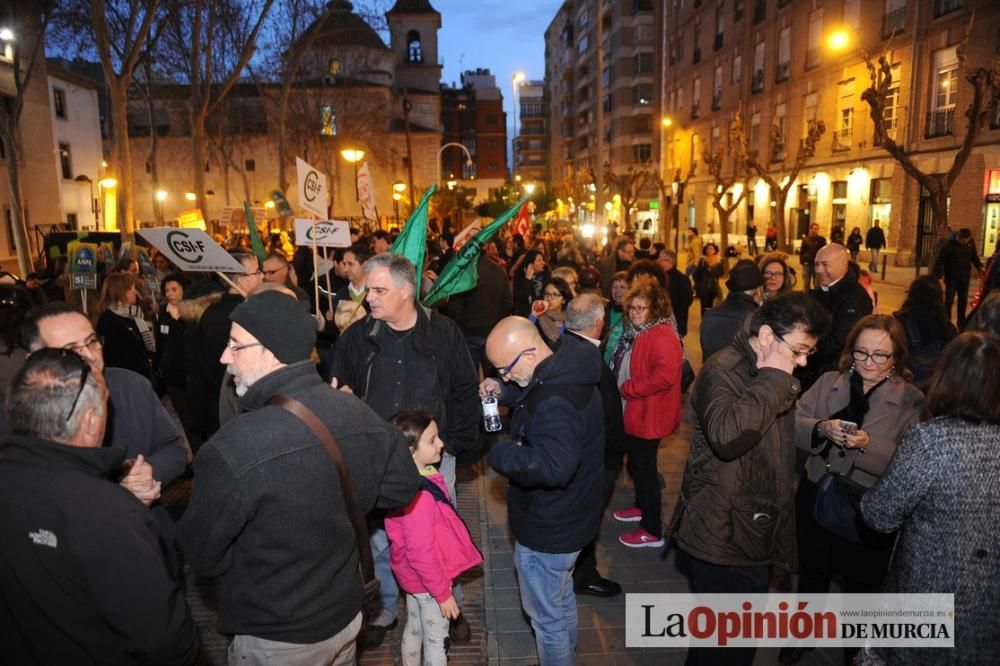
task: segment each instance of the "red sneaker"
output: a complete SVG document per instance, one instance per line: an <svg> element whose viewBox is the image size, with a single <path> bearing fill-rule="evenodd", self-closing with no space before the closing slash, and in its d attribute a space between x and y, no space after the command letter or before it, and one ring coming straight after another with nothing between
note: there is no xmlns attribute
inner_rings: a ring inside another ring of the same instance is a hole
<svg viewBox="0 0 1000 666"><path fill-rule="evenodd" d="M642 515L641 510L636 506L632 506L627 508L616 511L613 513L613 517L617 520L623 522L636 522L641 521Z"/></svg>
<svg viewBox="0 0 1000 666"><path fill-rule="evenodd" d="M632 532L624 534L619 537L619 541L626 546L634 548L651 547L662 547L665 542L663 538L654 536L643 528L640 527Z"/></svg>

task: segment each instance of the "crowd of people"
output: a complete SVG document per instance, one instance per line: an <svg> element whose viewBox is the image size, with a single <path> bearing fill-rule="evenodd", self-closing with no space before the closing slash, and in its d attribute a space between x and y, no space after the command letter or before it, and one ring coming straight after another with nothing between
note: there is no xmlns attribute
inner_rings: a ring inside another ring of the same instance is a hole
<svg viewBox="0 0 1000 666"><path fill-rule="evenodd" d="M823 593L836 581L845 592L954 592L957 634L954 650L845 651L845 656L905 663L990 663L1000 660L995 642L997 599L982 583L1000 574L1000 515L995 511L1000 462L1000 266L982 267L966 229L942 245L937 274L915 279L899 312L881 315L858 262L859 237L828 244L814 224L801 244L801 277L768 236L762 256L735 258L689 231L686 272L679 271L677 252L649 239L613 233L604 244L538 227L526 238L504 232L483 246L476 287L429 308L420 302L456 251L448 233L431 238L422 267L391 251L392 235L352 233L352 246L335 250L332 271L315 277L312 251L275 240L263 262L238 238L225 243L243 270L217 277L179 272L154 250L151 272L129 257L101 279L100 297L85 305L60 277L0 286L0 373L6 385L0 444L0 628L15 663L197 663L201 642L181 585L179 554L199 576L219 578L218 631L231 637L229 664L347 664L384 641L405 598L402 664L445 664L450 645L471 640L459 577L483 560L457 509L456 469L482 460L507 480L507 508L522 607L530 620L541 665L574 664L577 644L576 595L619 596L623 586L598 572L598 531L623 468L632 484L631 505L610 512L625 548L676 548L692 592L766 593L779 583L776 571L796 572L799 593ZM677 505L665 523L657 450L680 426L689 400L690 447ZM754 648L691 649L687 664L752 664ZM161 503L166 486L192 477L189 505L176 525ZM507 408L501 433L487 433L482 418L494 401ZM981 270L983 289L965 315L970 268ZM876 225L866 242L874 264L886 241ZM797 664L807 649L788 645L778 659ZM698 298L699 330L689 330L689 311ZM697 331L702 358L688 352Z"/></svg>

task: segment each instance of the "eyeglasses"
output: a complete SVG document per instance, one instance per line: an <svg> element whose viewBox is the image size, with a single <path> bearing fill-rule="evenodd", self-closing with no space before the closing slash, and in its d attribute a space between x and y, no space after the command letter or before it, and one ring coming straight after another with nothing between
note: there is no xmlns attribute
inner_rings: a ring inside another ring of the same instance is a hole
<svg viewBox="0 0 1000 666"><path fill-rule="evenodd" d="M71 351L80 356L84 349L95 351L103 347L103 338L99 337L95 334L93 334L84 341L79 343L75 343L62 347L61 350Z"/></svg>
<svg viewBox="0 0 1000 666"><path fill-rule="evenodd" d="M507 378L525 353L533 352L537 349L534 347L523 349L512 361L512 362L502 368L498 369L498 372L501 378Z"/></svg>
<svg viewBox="0 0 1000 666"><path fill-rule="evenodd" d="M630 312L644 312L649 310L649 306L643 305L629 305L627 309Z"/></svg>
<svg viewBox="0 0 1000 666"><path fill-rule="evenodd" d="M243 344L241 345L233 344L235 343L231 341L226 344L226 348L232 353L236 353L245 349L258 346L263 346L261 342Z"/></svg>
<svg viewBox="0 0 1000 666"><path fill-rule="evenodd" d="M770 271L766 271L762 273L763 278L768 279L780 277L784 276L784 271L776 271L774 272Z"/></svg>
<svg viewBox="0 0 1000 666"><path fill-rule="evenodd" d="M851 353L854 360L862 363L867 362L868 359L871 359L873 363L880 366L883 365L893 358L892 354L879 351L869 353L860 349L854 348Z"/></svg>
<svg viewBox="0 0 1000 666"><path fill-rule="evenodd" d="M562 294L558 292L544 292L543 295L543 299L547 299L560 298L562 297Z"/></svg>
<svg viewBox="0 0 1000 666"><path fill-rule="evenodd" d="M778 340L782 343L797 357L801 356L803 357L807 357L811 356L817 352L817 348L813 347L803 350L792 347L781 335L775 334Z"/></svg>
<svg viewBox="0 0 1000 666"><path fill-rule="evenodd" d="M288 267L281 267L281 268L270 270L263 270L258 272L266 276L272 276L283 270ZM255 274L248 274L253 276Z"/></svg>
<svg viewBox="0 0 1000 666"><path fill-rule="evenodd" d="M57 355L63 358L74 358L80 367L80 375L79 384L74 399L65 419L67 423L71 420L87 382L91 369L89 363L78 353L74 349L67 347L62 348L44 348L32 354L33 357L46 354ZM77 346L88 346L85 343Z"/></svg>

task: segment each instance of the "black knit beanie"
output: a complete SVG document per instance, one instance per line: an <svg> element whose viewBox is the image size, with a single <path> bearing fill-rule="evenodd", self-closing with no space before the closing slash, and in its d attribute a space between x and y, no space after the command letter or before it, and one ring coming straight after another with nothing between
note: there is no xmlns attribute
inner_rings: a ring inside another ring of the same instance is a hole
<svg viewBox="0 0 1000 666"><path fill-rule="evenodd" d="M309 359L316 340L316 323L305 304L300 302L292 296L276 291L265 291L249 297L246 301L235 308L230 315L230 320L238 324L252 335L282 363L289 364Z"/></svg>

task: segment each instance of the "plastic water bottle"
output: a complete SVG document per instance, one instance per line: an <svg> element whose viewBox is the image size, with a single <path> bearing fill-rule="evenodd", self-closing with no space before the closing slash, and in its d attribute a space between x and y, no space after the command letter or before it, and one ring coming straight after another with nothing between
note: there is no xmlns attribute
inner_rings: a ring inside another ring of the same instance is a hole
<svg viewBox="0 0 1000 666"><path fill-rule="evenodd" d="M491 393L487 393L482 399L482 405L484 421L484 428L487 433L500 432L502 426L501 418L498 409L498 404L496 396Z"/></svg>

